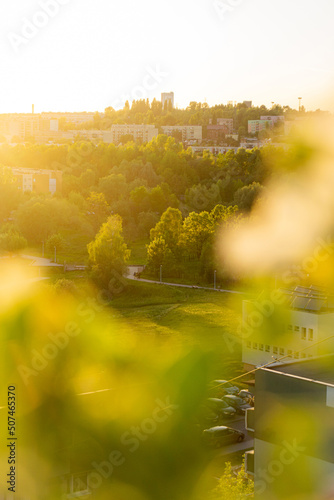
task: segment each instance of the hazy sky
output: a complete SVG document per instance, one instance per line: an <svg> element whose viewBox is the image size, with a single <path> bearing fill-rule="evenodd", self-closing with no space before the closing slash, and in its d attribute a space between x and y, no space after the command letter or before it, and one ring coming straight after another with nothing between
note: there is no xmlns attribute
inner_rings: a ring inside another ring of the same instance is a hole
<svg viewBox="0 0 334 500"><path fill-rule="evenodd" d="M270 105L272 101L297 108L299 95L307 109L320 108L334 110L333 88L334 72L334 0L328 0L58 0L16 0L0 3L0 23L1 29L0 50L2 69L0 80L1 101L0 112L29 112L34 102L36 111L102 111L108 106L121 107L125 98L159 97L162 91L175 91L175 103L184 108L192 100L215 104L233 101L253 100L254 104Z"/></svg>

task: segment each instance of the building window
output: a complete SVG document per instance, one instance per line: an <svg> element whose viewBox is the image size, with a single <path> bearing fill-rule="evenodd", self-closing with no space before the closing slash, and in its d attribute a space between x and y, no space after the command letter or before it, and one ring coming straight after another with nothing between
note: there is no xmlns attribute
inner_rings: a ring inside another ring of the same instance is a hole
<svg viewBox="0 0 334 500"><path fill-rule="evenodd" d="M264 347L264 345L263 344L259 344L259 350L263 351Z"/></svg>
<svg viewBox="0 0 334 500"><path fill-rule="evenodd" d="M278 347L274 346L273 349L273 354L278 354Z"/></svg>
<svg viewBox="0 0 334 500"><path fill-rule="evenodd" d="M257 343L253 343L253 349L257 349L258 348L258 344Z"/></svg>
<svg viewBox="0 0 334 500"><path fill-rule="evenodd" d="M299 332L300 331L300 327L299 326L295 326L294 329L295 332Z"/></svg>
<svg viewBox="0 0 334 500"><path fill-rule="evenodd" d="M270 345L266 345L265 350L266 352L270 352Z"/></svg>
<svg viewBox="0 0 334 500"><path fill-rule="evenodd" d="M313 341L313 329L309 329L308 333L308 337L309 341Z"/></svg>
<svg viewBox="0 0 334 500"><path fill-rule="evenodd" d="M304 340L306 340L306 328L302 327L301 338Z"/></svg>
<svg viewBox="0 0 334 500"><path fill-rule="evenodd" d="M280 350L279 351L281 356L284 356L285 351L284 348L280 348Z"/></svg>
<svg viewBox="0 0 334 500"><path fill-rule="evenodd" d="M247 341L247 348L249 348L250 350L251 346L251 342L249 341Z"/></svg>

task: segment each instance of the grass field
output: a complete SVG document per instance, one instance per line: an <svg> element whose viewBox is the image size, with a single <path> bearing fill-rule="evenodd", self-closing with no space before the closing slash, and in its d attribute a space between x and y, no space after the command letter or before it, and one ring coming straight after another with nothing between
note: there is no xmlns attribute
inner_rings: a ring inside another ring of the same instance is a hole
<svg viewBox="0 0 334 500"><path fill-rule="evenodd" d="M177 345L196 347L212 352L215 359L213 376L223 378L230 377L241 373L241 343L232 341L235 335L241 319L241 310L242 296L231 295L193 289L185 289L160 285L154 285L127 280L129 284L123 294L112 300L111 307L118 318L123 321L140 335L153 336L162 342L172 340L177 349Z"/></svg>
<svg viewBox="0 0 334 500"><path fill-rule="evenodd" d="M131 252L130 258L128 264L131 265L145 265L147 262L147 254L146 245L150 242L145 240L146 241L137 241L133 243L128 244L128 248L132 251Z"/></svg>

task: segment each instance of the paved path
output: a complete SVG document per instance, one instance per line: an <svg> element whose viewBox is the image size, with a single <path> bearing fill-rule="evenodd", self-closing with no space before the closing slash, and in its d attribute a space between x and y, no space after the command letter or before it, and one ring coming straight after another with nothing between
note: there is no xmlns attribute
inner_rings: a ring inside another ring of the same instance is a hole
<svg viewBox="0 0 334 500"><path fill-rule="evenodd" d="M54 263L54 262L49 259L44 258L22 254L21 257L25 259L28 259L32 261L31 265L34 267L63 267L63 264Z"/></svg>
<svg viewBox="0 0 334 500"><path fill-rule="evenodd" d="M246 295L246 293L244 292L237 291L225 289L215 289L211 287L205 287L190 285L172 283L156 281L144 279L139 278L141 279L136 278L132 275L127 274L129 275L124 276L128 279L129 279L141 282L145 282L147 283L164 285L178 287L194 289L208 290L218 292Z"/></svg>

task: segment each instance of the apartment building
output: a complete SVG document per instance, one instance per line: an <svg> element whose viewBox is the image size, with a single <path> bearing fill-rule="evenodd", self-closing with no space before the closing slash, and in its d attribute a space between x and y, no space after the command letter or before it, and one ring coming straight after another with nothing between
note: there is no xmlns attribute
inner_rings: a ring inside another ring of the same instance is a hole
<svg viewBox="0 0 334 500"><path fill-rule="evenodd" d="M204 146L206 147L200 146L191 146L192 151L200 155L203 155L204 151L206 151L214 155L223 154L224 154L229 151L232 150L236 153L237 152L239 148L238 147L224 146L226 147L220 146Z"/></svg>
<svg viewBox="0 0 334 500"><path fill-rule="evenodd" d="M267 115L269 116L262 116L261 115L260 120L268 121L272 121L273 123L284 122L285 120L284 116L282 115L275 116L271 115Z"/></svg>
<svg viewBox="0 0 334 500"><path fill-rule="evenodd" d="M175 132L180 132L182 135L182 142L192 142L190 141L198 142L202 142L202 126L193 125L195 126L188 125L186 126L180 125L176 125L174 126L162 126L162 133L169 136L173 136Z"/></svg>
<svg viewBox="0 0 334 500"><path fill-rule="evenodd" d="M252 133L254 134L268 128L272 129L274 124L275 123L271 120L249 120L248 123L248 133Z"/></svg>
<svg viewBox="0 0 334 500"><path fill-rule="evenodd" d="M42 112L41 115L42 119L49 120L59 120L62 118L67 120L65 121L78 125L91 121L94 119L95 112ZM100 113L101 117L104 113Z"/></svg>
<svg viewBox="0 0 334 500"><path fill-rule="evenodd" d="M255 375L255 408L247 411L246 425L247 430L254 433L254 452L246 452L246 470L255 477L255 500L293 500L297 499L320 500L328 500L333 497L334 489L334 354L309 360L298 361L278 366L264 368L257 371Z"/></svg>
<svg viewBox="0 0 334 500"><path fill-rule="evenodd" d="M225 127L226 131L226 134L232 134L234 129L234 121L233 119L221 118L217 118L217 126L220 126Z"/></svg>
<svg viewBox="0 0 334 500"><path fill-rule="evenodd" d="M15 177L18 189L24 192L45 193L49 193L53 194L62 191L62 171L42 170L23 168L11 168L14 177Z"/></svg>
<svg viewBox="0 0 334 500"><path fill-rule="evenodd" d="M4 136L6 140L11 141L13 137L17 137L21 140L26 140L32 138L38 140L42 139L46 140L50 137L58 133L58 119L48 119L44 118L39 114L31 114L4 114L0 115L0 134Z"/></svg>
<svg viewBox="0 0 334 500"><path fill-rule="evenodd" d="M163 110L166 102L167 102L167 106L170 102L173 109L174 107L174 92L169 92L167 93L161 93L161 100Z"/></svg>
<svg viewBox="0 0 334 500"><path fill-rule="evenodd" d="M149 142L158 135L158 129L153 125L112 125L110 131L111 133L110 138L110 142L118 144L121 140L122 136L129 135L133 136L134 141Z"/></svg>
<svg viewBox="0 0 334 500"><path fill-rule="evenodd" d="M239 333L243 339L242 354L242 360L246 370L261 366L280 358L285 357L282 361L276 361L277 364L295 360L310 358L327 354L334 352L334 337L328 341L324 340L331 336L334 329L334 296L330 295L324 290L318 287L304 287L298 286L293 289L281 289L273 291L269 296L261 297L257 300L243 300L243 320Z"/></svg>

